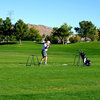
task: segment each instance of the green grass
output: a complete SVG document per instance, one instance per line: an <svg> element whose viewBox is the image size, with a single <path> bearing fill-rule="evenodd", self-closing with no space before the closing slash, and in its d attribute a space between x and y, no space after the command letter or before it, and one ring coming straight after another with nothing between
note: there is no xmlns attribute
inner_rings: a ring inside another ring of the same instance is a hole
<svg viewBox="0 0 100 100"><path fill-rule="evenodd" d="M23 45L14 44L0 45L0 100L100 100L100 42L80 43L64 45L51 45L51 48L49 48L48 55L48 66L42 65L40 67L36 66L26 66L27 56L33 54L38 55L40 61L41 57L41 50L43 45L42 44L38 44L31 42L25 42L24 40ZM77 54L77 49L82 49L86 54L88 58L92 61L92 65L90 67L82 66L72 66L75 54ZM62 66L62 64L68 64L68 66Z"/></svg>

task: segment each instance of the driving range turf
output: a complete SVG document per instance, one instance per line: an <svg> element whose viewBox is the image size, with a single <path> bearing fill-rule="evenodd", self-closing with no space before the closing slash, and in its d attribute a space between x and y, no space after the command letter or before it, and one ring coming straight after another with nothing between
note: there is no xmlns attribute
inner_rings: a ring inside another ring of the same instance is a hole
<svg viewBox="0 0 100 100"><path fill-rule="evenodd" d="M74 44L62 45L61 44L57 45L51 45L51 48L49 48L48 53L48 66L47 66L43 64L39 66L33 66L35 65L30 66L26 66L26 63L28 55L34 54L38 56L40 61L41 57L41 50L43 45L32 42L25 42L24 40L23 45L13 44L0 45L0 100L100 100L100 42L79 43ZM76 54L78 54L76 50L81 49L86 53L87 57L91 60L92 64L90 67L84 66L73 66L73 61ZM62 66L62 64L69 64L66 66Z"/></svg>

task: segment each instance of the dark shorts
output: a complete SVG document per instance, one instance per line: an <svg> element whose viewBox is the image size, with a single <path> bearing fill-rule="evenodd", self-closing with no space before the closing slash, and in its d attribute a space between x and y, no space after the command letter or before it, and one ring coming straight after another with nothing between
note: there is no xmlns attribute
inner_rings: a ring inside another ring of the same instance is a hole
<svg viewBox="0 0 100 100"><path fill-rule="evenodd" d="M42 49L42 53L41 51L43 57L47 57L47 52L43 50Z"/></svg>

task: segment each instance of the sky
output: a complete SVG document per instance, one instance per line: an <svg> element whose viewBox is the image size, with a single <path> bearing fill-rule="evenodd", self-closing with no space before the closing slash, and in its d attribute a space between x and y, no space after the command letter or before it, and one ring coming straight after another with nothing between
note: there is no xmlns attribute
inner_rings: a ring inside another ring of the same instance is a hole
<svg viewBox="0 0 100 100"><path fill-rule="evenodd" d="M84 20L88 21L92 21L93 24L99 28L100 28L100 21L99 23L100 17L100 0L0 0L0 18L6 19L6 17L11 17L12 20L12 22L13 24L17 22L20 18L21 19L26 23L34 24L39 25L43 25L51 27L59 27L63 24L66 23L71 26L73 27L77 27L79 26L79 22ZM9 13L11 13L11 16L10 15Z"/></svg>

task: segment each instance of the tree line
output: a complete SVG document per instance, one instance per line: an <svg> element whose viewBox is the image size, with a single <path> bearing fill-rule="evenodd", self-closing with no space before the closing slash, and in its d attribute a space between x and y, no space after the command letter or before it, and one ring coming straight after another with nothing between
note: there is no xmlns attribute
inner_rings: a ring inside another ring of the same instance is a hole
<svg viewBox="0 0 100 100"><path fill-rule="evenodd" d="M74 34L73 33L72 30L71 32L72 26L68 26L65 22L61 27L57 28L59 27L54 27L52 32L50 36L46 36L46 40L49 40L47 39L51 40L52 43L59 43L57 42L62 43L63 43L63 44L67 42L67 39L68 37L70 42L73 43L77 42L81 42L81 39L84 38L84 41L89 41L87 40L92 41L100 41L100 29L99 29L90 21L83 21L79 22L79 27L75 27L74 29L76 32L77 33L69 38L70 35Z"/></svg>
<svg viewBox="0 0 100 100"><path fill-rule="evenodd" d="M28 28L28 25L26 24L20 19L13 25L10 18L8 16L4 21L1 17L0 20L0 41L4 41L8 42L10 40L19 40L20 45L22 40L35 41L41 41L42 38L39 32L40 31L34 28L36 27Z"/></svg>
<svg viewBox="0 0 100 100"><path fill-rule="evenodd" d="M73 34L72 29L73 27L66 24L68 23L65 23L59 27L54 27L52 32L51 32L50 36L45 36L43 33L42 37L39 32L39 30L35 29L35 27L28 28L28 25L26 24L20 19L13 25L10 18L8 16L4 21L1 17L0 20L0 41L4 41L8 42L10 40L19 40L20 45L21 43L21 41L24 40L32 41L36 41L38 42L42 40L42 38L45 38L46 42L48 40L52 41L50 42L56 44L60 43L65 44L67 42L68 38L71 43L80 42L82 37L83 39L84 37L84 41L87 41L89 39L92 41L100 41L100 29L99 29L90 21L83 21L79 22L79 27L75 27L74 29L76 32L77 33L69 38L69 36Z"/></svg>

